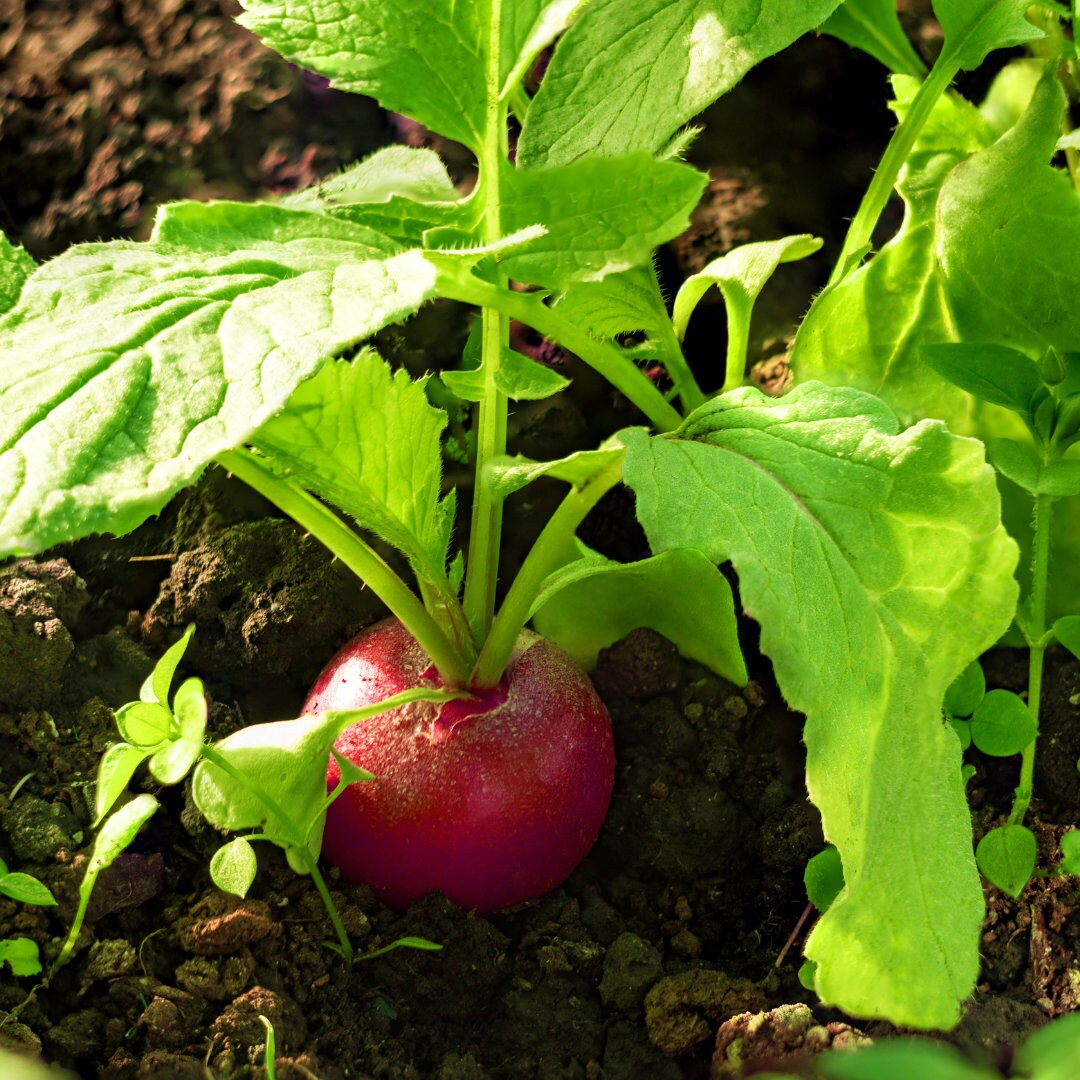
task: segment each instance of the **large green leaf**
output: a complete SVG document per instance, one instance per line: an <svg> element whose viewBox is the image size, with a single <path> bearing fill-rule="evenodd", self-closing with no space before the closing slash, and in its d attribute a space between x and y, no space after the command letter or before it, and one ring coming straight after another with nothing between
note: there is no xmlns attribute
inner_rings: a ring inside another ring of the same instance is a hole
<svg viewBox="0 0 1080 1080"><path fill-rule="evenodd" d="M901 231L869 263L817 299L799 331L791 357L797 378L851 384L880 395L908 422L928 415L945 421L952 430L988 441L1004 438L1031 441L1023 422L1008 410L982 402L941 378L923 359L922 347L956 340L1007 345L1037 359L1050 344L1065 352L1080 348L1080 314L1073 299L1080 288L1080 200L1065 177L1048 165L1060 121L1061 95L1051 73L1045 74L1021 119L994 142L995 134L1015 116L1018 96L1031 87L1032 68L1028 65L1007 68L979 112L944 98L908 163L901 187L907 208ZM1080 499L1056 507L1053 531L1055 587L1051 596L1052 614L1063 614L1076 606L1080 591ZM1027 494L1003 484L1005 515L1010 532L1029 547L1031 503ZM1020 575L1026 581L1030 559L1021 560Z"/></svg>
<svg viewBox="0 0 1080 1080"><path fill-rule="evenodd" d="M294 389L329 357L416 310L433 292L435 271L418 252L404 252L372 232L320 215L262 205L185 205L162 214L154 240L143 244L119 242L78 246L39 268L24 285L17 304L0 321L0 553L31 553L97 530L123 534L156 512L218 454L240 444L283 407Z"/></svg>
<svg viewBox="0 0 1080 1080"><path fill-rule="evenodd" d="M561 41L529 110L517 153L523 165L571 163L586 155L616 156L636 151L659 152L677 129L738 82L758 62L775 53L821 23L838 5L838 0L590 0Z"/></svg>
<svg viewBox="0 0 1080 1080"><path fill-rule="evenodd" d="M933 0L933 8L944 32L944 44L938 62L964 70L973 70L981 65L990 51L1022 44L1042 37L1044 32L1025 18L1031 0Z"/></svg>
<svg viewBox="0 0 1080 1080"><path fill-rule="evenodd" d="M455 0L278 0L242 0L246 11L238 20L286 58L324 76L338 89L373 96L383 107L403 113L442 134L478 149L482 141L485 122L487 43L491 1L464 4Z"/></svg>
<svg viewBox="0 0 1080 1080"><path fill-rule="evenodd" d="M960 745L939 712L947 686L1008 627L1016 602L1016 549L999 524L997 491L980 443L952 435L939 423L927 420L903 432L885 404L858 391L807 384L776 401L748 388L715 398L690 416L675 437L648 437L639 429L621 433L627 449L624 471L654 552L689 546L736 567L744 609L762 624L761 648L772 659L780 688L791 707L806 713L808 791L822 813L825 835L841 854L846 886L807 942L820 996L856 1015L886 1016L896 1023L920 1027L951 1027L976 978L983 900L971 850L971 824L960 775Z"/></svg>
<svg viewBox="0 0 1080 1080"><path fill-rule="evenodd" d="M441 439L446 423L445 413L429 405L422 382L413 382L405 371L394 373L376 353L366 349L355 360L329 363L296 390L284 411L255 433L254 444L271 456L270 465L330 502L407 554L416 572L429 581L445 583L447 553L453 521L453 497L441 498Z"/></svg>

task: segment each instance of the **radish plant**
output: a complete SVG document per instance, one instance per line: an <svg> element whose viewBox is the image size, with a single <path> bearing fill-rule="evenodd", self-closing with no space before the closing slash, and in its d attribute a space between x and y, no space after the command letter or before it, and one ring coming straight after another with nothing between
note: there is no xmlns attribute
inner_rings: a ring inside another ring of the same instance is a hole
<svg viewBox="0 0 1080 1080"><path fill-rule="evenodd" d="M0 250L7 277L0 331L0 553L29 554L91 532L129 532L216 462L268 497L363 579L394 617L351 642L323 671L301 720L254 727L229 739L294 743L315 728L329 740L295 762L318 814L332 795L367 768L377 779L345 787L326 815L327 854L398 905L433 887L483 911L537 895L562 879L597 836L614 775L610 721L575 664L634 627L651 626L734 683L746 682L731 588L717 565L730 563L787 703L806 714L807 786L842 865L844 883L807 942L818 994L851 1012L917 1027L951 1027L975 982L983 907L955 733L940 720L946 688L1007 629L1016 607L1016 546L1001 527L999 496L981 444L923 416L904 416L864 390L807 382L779 400L742 385L753 302L780 262L812 256L820 245L808 234L745 246L685 282L668 313L652 262L652 251L684 230L707 178L680 160L696 131L686 125L757 63L817 26L920 67L897 40L889 6L858 0L539 0L249 0L243 22L288 59L466 145L477 156L478 184L463 197L433 152L390 147L311 190L258 204L181 202L160 208L150 240L80 245L40 267L10 244ZM855 221L829 290L810 313L819 334L843 335L846 321L821 314L854 273L910 144L957 70L977 66L989 51L1039 37L1017 0L937 0L947 48L920 88ZM595 449L544 462L506 455L510 403L562 392L562 376L508 349L511 318L575 353L636 405L642 419ZM388 366L364 341L437 297L478 308L478 328L459 370L439 373L445 388L472 408L475 477L465 551L455 545L456 493L443 491L440 446L447 415L431 403L424 383ZM653 556L622 566L583 546L575 531L598 500L620 480L632 489ZM496 580L505 498L546 475L569 486L511 583ZM698 301L715 284L727 305L730 333L717 395L702 392L680 344ZM194 786L220 766L182 722L112 754L182 774L201 755ZM311 814L297 833L266 835L318 873ZM404 554L412 580L401 577L374 547L373 536ZM331 755L340 710L379 714L343 733ZM554 42L540 89L530 97L524 77ZM221 824L267 831L264 808ZM282 782L278 764L251 759L269 789ZM646 369L663 368L672 390L663 393ZM890 32L859 37L869 18Z"/></svg>

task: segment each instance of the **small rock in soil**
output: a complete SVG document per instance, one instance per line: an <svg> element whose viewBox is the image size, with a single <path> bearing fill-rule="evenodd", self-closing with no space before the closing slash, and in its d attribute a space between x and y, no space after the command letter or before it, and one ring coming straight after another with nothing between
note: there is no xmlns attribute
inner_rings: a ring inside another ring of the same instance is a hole
<svg viewBox="0 0 1080 1080"><path fill-rule="evenodd" d="M0 820L0 826L7 833L15 856L23 863L52 863L60 850L70 850L79 847L76 835L81 836L81 827L68 807L62 803L51 803L31 795L23 795L15 800Z"/></svg>
<svg viewBox="0 0 1080 1080"><path fill-rule="evenodd" d="M663 979L648 992L645 999L645 1019L650 1040L656 1048L669 1057L679 1057L690 1054L700 1045L711 1038L719 1023L737 1013L761 1009L765 1004L763 995L754 983L745 978L730 978L722 972L711 970L690 970Z"/></svg>
<svg viewBox="0 0 1080 1080"><path fill-rule="evenodd" d="M42 1042L30 1027L14 1020L5 1019L0 1025L0 1048L23 1057L32 1058L39 1058L42 1050Z"/></svg>
<svg viewBox="0 0 1080 1080"><path fill-rule="evenodd" d="M105 1030L105 1017L98 1011L91 1008L70 1012L45 1033L43 1041L52 1061L69 1066L77 1061L94 1058L101 1054L104 1046Z"/></svg>
<svg viewBox="0 0 1080 1080"><path fill-rule="evenodd" d="M632 1019L640 1013L648 989L663 975L662 957L647 941L632 933L627 932L619 935L611 945L606 954L599 991L603 1004L616 1007Z"/></svg>
<svg viewBox="0 0 1080 1080"><path fill-rule="evenodd" d="M101 872L92 892L86 915L87 921L94 922L114 912L141 905L156 896L163 890L163 857L158 851L145 854L125 851L121 853L111 865ZM81 869L86 857L80 855L72 862L81 880Z"/></svg>
<svg viewBox="0 0 1080 1080"><path fill-rule="evenodd" d="M748 1073L794 1068L799 1061L828 1049L869 1044L872 1040L861 1032L844 1023L819 1024L808 1006L800 1003L781 1006L767 1012L747 1012L726 1021L718 1031L709 1080L739 1080Z"/></svg>
<svg viewBox="0 0 1080 1080"><path fill-rule="evenodd" d="M0 572L0 701L16 707L40 707L56 701L63 670L75 647L68 627L74 624L89 599L85 584L64 559L53 559L40 564L22 560Z"/></svg>
<svg viewBox="0 0 1080 1080"><path fill-rule="evenodd" d="M88 955L83 974L84 987L88 987L94 982L114 979L127 974L134 968L137 961L137 953L134 945L123 939L96 941Z"/></svg>
<svg viewBox="0 0 1080 1080"><path fill-rule="evenodd" d="M599 693L606 701L612 698L645 699L674 689L678 684L681 673L681 664L677 650L666 638L654 631L643 628L632 632L616 644L600 651L592 677Z"/></svg>
<svg viewBox="0 0 1080 1080"><path fill-rule="evenodd" d="M221 893L213 893L196 906L189 915L178 920L176 926L180 946L187 952L205 957L238 952L245 947L268 936L279 936L282 931L281 924L272 918L268 903L254 899L241 899Z"/></svg>

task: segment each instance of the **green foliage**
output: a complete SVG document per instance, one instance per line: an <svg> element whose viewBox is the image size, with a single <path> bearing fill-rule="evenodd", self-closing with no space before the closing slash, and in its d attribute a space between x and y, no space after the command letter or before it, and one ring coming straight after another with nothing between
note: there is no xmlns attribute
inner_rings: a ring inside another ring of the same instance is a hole
<svg viewBox="0 0 1080 1080"><path fill-rule="evenodd" d="M847 0L820 26L821 31L832 35L866 52L880 61L891 71L921 77L925 72L925 66L906 37L899 20L895 0Z"/></svg>
<svg viewBox="0 0 1080 1080"><path fill-rule="evenodd" d="M953 1024L978 972L975 945L983 912L982 893L970 859L970 819L960 779L959 747L940 721L940 704L951 681L1006 629L1016 603L1015 548L996 521L994 489L979 446L928 421L900 434L895 418L880 402L859 393L807 384L777 402L745 389L719 397L692 414L673 439L625 431L626 473L653 551L689 546L736 567L743 605L762 626L761 648L771 658L784 699L805 714L809 794L822 812L825 834L842 856L846 889L817 924L807 945L821 996L857 1014L880 1009L901 1023L924 1026ZM800 559L797 573L781 551Z"/></svg>
<svg viewBox="0 0 1080 1080"><path fill-rule="evenodd" d="M42 906L54 906L56 901L48 887L32 876L24 873L9 871L5 862L0 858L0 894L20 903Z"/></svg>
<svg viewBox="0 0 1080 1080"><path fill-rule="evenodd" d="M1035 835L1023 825L1010 824L990 830L980 841L976 849L976 858L980 871L995 886L1014 898L1018 896L1030 879L1035 867L1037 856L1037 845Z"/></svg>
<svg viewBox="0 0 1080 1080"><path fill-rule="evenodd" d="M831 844L809 860L804 872L804 882L808 899L820 913L827 911L844 887L844 874L842 864L838 850Z"/></svg>

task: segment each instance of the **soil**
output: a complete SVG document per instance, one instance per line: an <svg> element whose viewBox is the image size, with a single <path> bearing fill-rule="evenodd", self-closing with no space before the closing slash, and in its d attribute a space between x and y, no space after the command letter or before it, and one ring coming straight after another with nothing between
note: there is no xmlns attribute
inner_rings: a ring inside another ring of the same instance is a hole
<svg viewBox="0 0 1080 1080"><path fill-rule="evenodd" d="M334 936L314 887L264 844L249 898L231 898L212 887L206 865L222 838L199 817L184 786L161 789L140 772L131 787L156 793L163 805L122 859L101 876L73 961L29 999L32 981L0 972L0 1010L19 1014L0 1025L0 1042L90 1078L261 1077L266 1015L274 1025L281 1079L365 1077L444 1080L619 1080L741 1077L766 1067L793 1067L819 1049L892 1033L822 1008L798 982L798 944L778 960L804 912L803 866L823 846L820 823L803 787L802 719L785 708L748 622L742 629L753 680L740 690L683 658L659 635L640 630L603 653L593 678L613 717L618 766L613 806L595 849L564 886L544 898L483 919L432 895L399 914L327 869L333 895L354 944L364 952L411 934L441 943L438 953L400 949L350 967L322 944ZM0 902L0 937L30 936L51 961L70 923L89 847L93 784L102 750L117 738L111 710L134 698L154 661L192 620L199 629L183 670L206 680L212 738L249 723L295 715L315 674L334 649L382 613L372 598L316 545L240 484L213 471L157 518L122 540L90 540L0 569L0 858L45 880L60 902L54 909ZM394 138L422 143L424 131L299 75L229 20L230 0L87 0L74 18L60 0L14 0L0 18L0 225L41 259L85 238L145 235L156 204L174 197L255 196L302 186ZM881 69L827 39L810 38L759 69L703 119L708 128L691 155L713 178L689 236L661 255L668 286L736 243L815 228L832 248L890 128ZM989 1063L1007 1066L1013 1045L1052 1016L1076 1009L1080 983L1074 879L1036 878L1016 902L988 887L981 982L952 1040ZM1057 840L1080 806L1080 664L1049 654L1035 804L1041 866L1058 861ZM514 414L514 449L543 457L594 444L634 415L569 358L526 336L520 341L576 376L571 393ZM762 298L753 348L767 386L783 385L781 351L829 259L786 267ZM382 352L413 370L439 366L464 340L459 315L437 306L381 337ZM978 835L1001 820L1016 781L1014 764L972 755L979 771L969 787ZM617 557L642 554L628 495L615 491L585 524L587 541ZM715 305L696 316L687 349L707 390L723 353L722 311ZM504 571L510 572L544 515L544 488L513 501ZM1024 656L1003 651L988 661L990 684L1023 689ZM444 146L463 185L472 165L460 150Z"/></svg>

